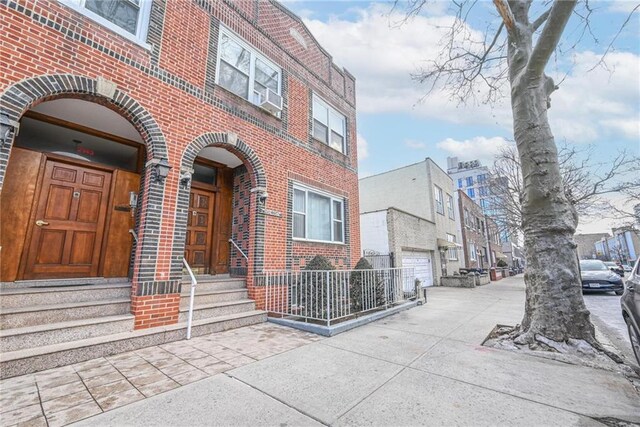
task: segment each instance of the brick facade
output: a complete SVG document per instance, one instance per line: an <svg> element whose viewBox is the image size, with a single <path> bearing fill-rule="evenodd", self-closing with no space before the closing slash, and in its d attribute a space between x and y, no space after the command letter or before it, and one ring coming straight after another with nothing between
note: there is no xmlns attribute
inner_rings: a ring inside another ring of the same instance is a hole
<svg viewBox="0 0 640 427"><path fill-rule="evenodd" d="M188 174L199 151L206 146L218 146L232 152L245 163L234 172L234 189L232 237L248 252L248 264L233 249L230 268L246 269L249 294L261 306L261 289L252 285L251 275L264 269L301 268L314 254L328 255L339 267L353 267L360 253L356 136L355 83L353 76L333 64L330 55L320 47L301 20L275 1L152 0L146 45L136 44L55 0L0 0L0 43L3 47L3 62L0 66L0 106L4 121L17 124L25 112L37 104L56 98L78 98L102 104L131 121L145 142L147 162L167 159L172 168L163 183L154 179L148 166L143 172L137 221L138 243L134 250L132 307L138 328L175 323L177 318L190 182L180 179ZM282 70L283 111L278 118L215 84L217 49L221 25L238 35ZM294 181L327 191L345 201L345 244L292 241L291 186ZM346 116L345 155L311 138L311 93L316 93ZM8 133L0 148L0 182L1 186L17 128L5 124ZM101 88L115 84L114 94ZM264 206L259 197L269 193Z"/></svg>
<svg viewBox="0 0 640 427"><path fill-rule="evenodd" d="M491 266L488 249L488 241L486 235L486 227L485 218L482 208L470 198L461 190L457 190L458 208L461 222L462 240L465 268L480 268L485 269Z"/></svg>

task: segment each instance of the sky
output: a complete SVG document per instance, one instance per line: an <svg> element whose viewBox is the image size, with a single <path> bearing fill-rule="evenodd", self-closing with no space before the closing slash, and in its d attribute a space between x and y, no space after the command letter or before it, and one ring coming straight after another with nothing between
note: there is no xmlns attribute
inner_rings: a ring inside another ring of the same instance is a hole
<svg viewBox="0 0 640 427"><path fill-rule="evenodd" d="M328 0L324 1L284 0L284 4L301 18L321 45L331 54L336 64L347 69L356 78L359 175L363 177L417 162L429 156L445 169L447 156L457 156L461 161L478 159L489 166L500 147L513 142L511 107L506 96L489 105L473 100L462 105L438 89L425 97L428 88L411 78L422 65L440 51L444 28L453 19L449 1L432 1L415 17L404 21L404 10L386 2ZM549 117L556 142L584 148L591 145L600 165L606 165L622 148L640 156L640 10L636 11L623 29L623 24L638 2L623 0L591 0L590 30L584 32L581 18L576 13L569 22L558 50L547 67L546 73L554 78L560 89L552 94ZM472 34L480 37L488 25L496 26L500 21L490 0L480 0L468 16L467 23ZM581 218L578 232L608 232L614 223L610 220ZM621 28L614 45L609 51L603 64L598 65L603 54ZM539 10L544 5L533 3ZM584 16L584 7L577 12Z"/></svg>

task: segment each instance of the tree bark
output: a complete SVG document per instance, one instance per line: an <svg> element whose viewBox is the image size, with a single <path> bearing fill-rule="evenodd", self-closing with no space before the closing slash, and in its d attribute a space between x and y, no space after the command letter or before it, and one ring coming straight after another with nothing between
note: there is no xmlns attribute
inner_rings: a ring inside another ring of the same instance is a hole
<svg viewBox="0 0 640 427"><path fill-rule="evenodd" d="M537 65L531 68L531 59L539 60L540 46L533 47L533 26L528 22L529 2L512 0L509 4L516 24L510 32L508 53L510 72L512 109L514 122L514 136L521 161L524 195L522 207L526 265L525 275L526 295L525 314L515 341L521 344L533 344L539 335L557 342L565 342L571 339L585 340L593 345L597 345L593 326L583 300L576 248L573 238L578 220L576 212L565 194L560 173L557 148L549 124L547 114L550 94L555 90L553 80L543 74ZM562 32L566 20L558 30Z"/></svg>

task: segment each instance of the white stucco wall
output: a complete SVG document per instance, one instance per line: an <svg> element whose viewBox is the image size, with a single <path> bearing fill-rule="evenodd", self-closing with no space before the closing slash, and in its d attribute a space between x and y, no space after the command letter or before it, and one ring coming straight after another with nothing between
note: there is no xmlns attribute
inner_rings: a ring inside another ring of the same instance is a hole
<svg viewBox="0 0 640 427"><path fill-rule="evenodd" d="M372 250L380 253L381 254L387 254L390 252L388 227L387 224L387 211L385 210L377 211L360 214L360 227L361 247L363 251Z"/></svg>
<svg viewBox="0 0 640 427"><path fill-rule="evenodd" d="M448 197L454 197L452 190L453 186L453 181L451 177L434 162L428 158L426 160L426 167L430 186L432 218L434 218L436 234L436 238L447 241L447 233L456 236L456 240L459 244L462 239L458 232L455 218L459 217L459 213L454 200L454 219L449 218L446 203ZM436 277L441 277L446 263L446 268L449 275L459 270L460 266L460 261L443 261L442 255L438 253L439 262L435 262ZM445 204L444 215L436 212L434 200L434 186L438 186L443 190L444 202ZM462 258L459 253L458 259Z"/></svg>
<svg viewBox="0 0 640 427"><path fill-rule="evenodd" d="M409 213L433 221L433 214L430 208L431 200L431 193L424 161L422 162L365 178L359 179L360 201L360 212L363 213L382 210L390 207L394 207Z"/></svg>

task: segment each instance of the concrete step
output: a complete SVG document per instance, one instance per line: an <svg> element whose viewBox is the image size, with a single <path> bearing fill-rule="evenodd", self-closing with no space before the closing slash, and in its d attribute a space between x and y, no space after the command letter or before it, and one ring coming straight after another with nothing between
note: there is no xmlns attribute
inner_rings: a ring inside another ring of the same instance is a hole
<svg viewBox="0 0 640 427"><path fill-rule="evenodd" d="M89 319L85 319L18 328L0 330L0 347L3 352L8 352L78 340L99 336L115 334L134 330L134 317L131 313L126 315L107 316Z"/></svg>
<svg viewBox="0 0 640 427"><path fill-rule="evenodd" d="M236 278L213 276L197 276L197 289L203 291L225 290L246 289L246 280L242 278ZM182 289L188 289L191 285L191 280L183 278L182 283Z"/></svg>
<svg viewBox="0 0 640 427"><path fill-rule="evenodd" d="M194 306L193 319L198 320L240 313L255 310L255 301L246 299L244 300L206 304L202 304ZM188 317L188 306L184 308L180 308L179 315L179 322L186 321Z"/></svg>
<svg viewBox="0 0 640 427"><path fill-rule="evenodd" d="M49 287L29 287L10 289L0 289L0 308L22 308L31 306L61 304L70 303L122 299L129 298L131 290L131 283L110 283L112 284L88 285L76 285Z"/></svg>
<svg viewBox="0 0 640 427"><path fill-rule="evenodd" d="M202 291L197 288L194 298L194 304L197 305L244 300L248 298L248 294L246 289L245 289L214 291ZM190 289L184 287L181 296L180 307L185 308L189 306Z"/></svg>
<svg viewBox="0 0 640 427"><path fill-rule="evenodd" d="M8 378L80 362L100 357L108 356L145 347L158 345L186 338L186 321L175 324L161 327L126 332L104 336L101 336L40 347L0 353L0 379ZM192 336L202 335L250 325L265 322L267 317L266 312L253 310L241 313L194 321L192 327Z"/></svg>
<svg viewBox="0 0 640 427"><path fill-rule="evenodd" d="M0 313L0 329L24 328L24 327L69 321L74 320L94 318L105 316L121 315L130 313L130 299L127 295L127 298L121 299L70 303L47 305L40 305L17 308L2 309Z"/></svg>

